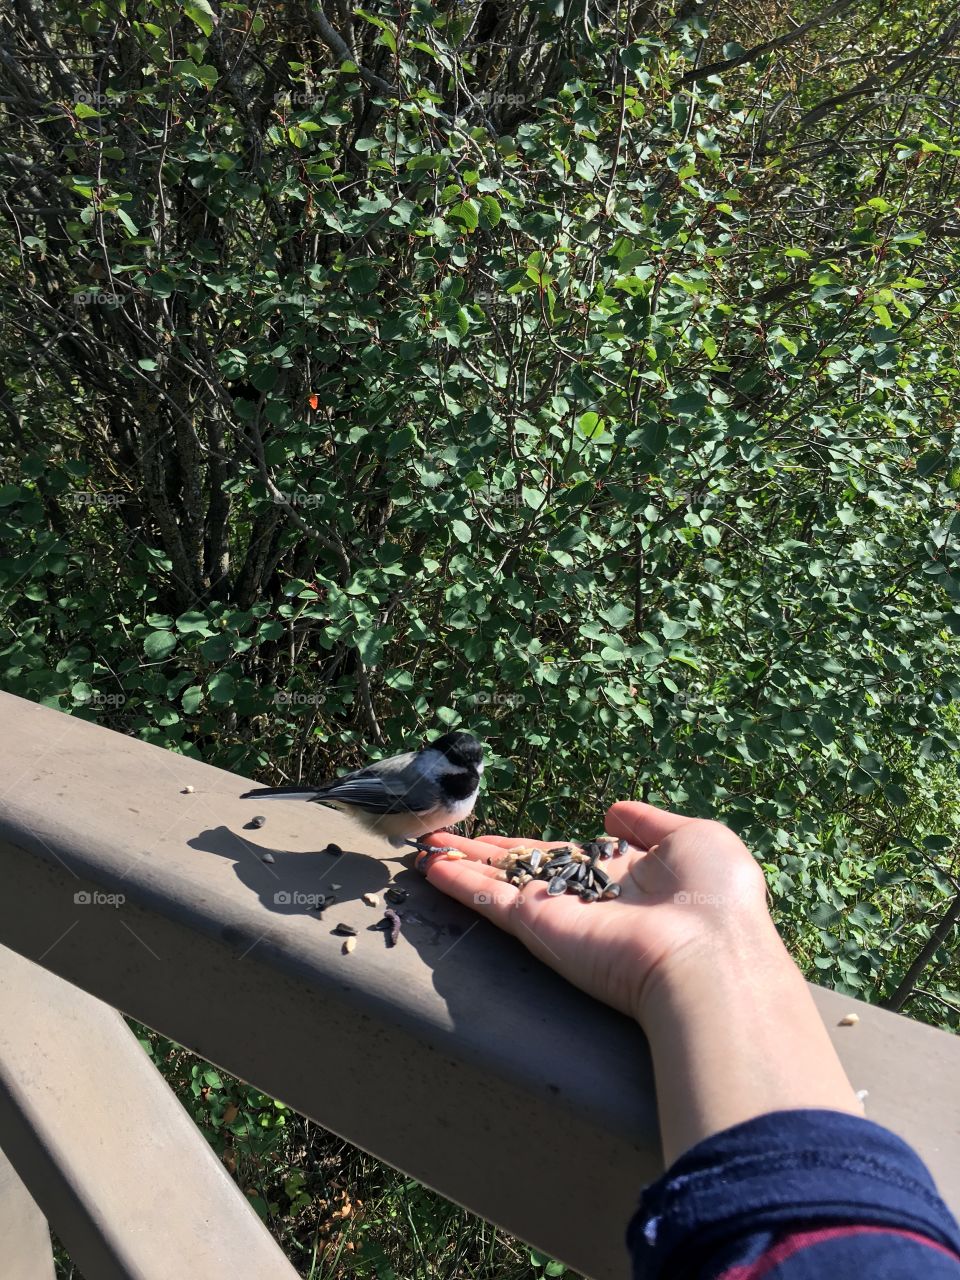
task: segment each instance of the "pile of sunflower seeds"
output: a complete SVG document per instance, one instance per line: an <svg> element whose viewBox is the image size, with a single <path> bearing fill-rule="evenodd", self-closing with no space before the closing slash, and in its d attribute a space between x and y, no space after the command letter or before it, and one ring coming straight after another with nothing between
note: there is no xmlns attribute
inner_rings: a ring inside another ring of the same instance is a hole
<svg viewBox="0 0 960 1280"><path fill-rule="evenodd" d="M549 881L548 893L552 896L573 892L586 902L615 898L621 894L621 887L596 864L624 851L622 842L598 840L586 843L582 848L571 846L545 851L518 846L490 863L504 871L508 882L521 888L535 880Z"/></svg>

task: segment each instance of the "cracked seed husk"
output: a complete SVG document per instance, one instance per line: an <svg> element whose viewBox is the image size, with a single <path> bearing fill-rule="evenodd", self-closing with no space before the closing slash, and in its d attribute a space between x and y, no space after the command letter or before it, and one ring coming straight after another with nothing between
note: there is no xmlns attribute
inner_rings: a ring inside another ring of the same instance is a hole
<svg viewBox="0 0 960 1280"><path fill-rule="evenodd" d="M357 932L356 928L344 922L339 922L333 931L336 934L342 936L355 936Z"/></svg>
<svg viewBox="0 0 960 1280"><path fill-rule="evenodd" d="M348 954L352 952L356 946L357 939L353 935L345 939L342 946L342 951L344 954Z"/></svg>

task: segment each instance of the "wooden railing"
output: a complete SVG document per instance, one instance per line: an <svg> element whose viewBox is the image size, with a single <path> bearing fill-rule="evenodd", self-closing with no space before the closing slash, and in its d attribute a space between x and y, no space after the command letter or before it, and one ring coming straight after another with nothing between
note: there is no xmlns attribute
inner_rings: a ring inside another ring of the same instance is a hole
<svg viewBox="0 0 960 1280"><path fill-rule="evenodd" d="M119 1016L119 1009L300 1111L320 1124L596 1280L628 1275L623 1233L643 1185L662 1171L652 1077L645 1039L634 1024L579 993L486 922L444 897L346 819L314 805L273 804L262 830L244 829L257 809L239 798L248 780L17 698L0 693L0 1149L0 1274L7 1280L48 1280L52 1272L44 1215L88 1279L287 1278L295 1274ZM960 1046L955 1037L885 1011L812 988L854 1087L868 1090L867 1115L908 1139L926 1161L953 1212L960 1210ZM371 928L382 916L361 895L381 893L392 878L409 892L398 946ZM358 946L348 955L331 930L341 920L358 928ZM309 907L335 883L338 902L320 920ZM854 1027L837 1025L854 1008L861 1018ZM331 840L347 851L339 858L323 850ZM578 1197L590 1212L570 1212Z"/></svg>

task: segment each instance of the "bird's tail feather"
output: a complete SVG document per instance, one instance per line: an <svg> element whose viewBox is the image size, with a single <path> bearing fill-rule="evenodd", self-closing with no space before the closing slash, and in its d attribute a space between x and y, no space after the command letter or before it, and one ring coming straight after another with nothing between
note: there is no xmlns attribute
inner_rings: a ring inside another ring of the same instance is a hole
<svg viewBox="0 0 960 1280"><path fill-rule="evenodd" d="M270 799L274 798L297 799L308 801L313 799L317 794L316 789L306 789L296 786L255 789L243 794L238 798L247 798Z"/></svg>

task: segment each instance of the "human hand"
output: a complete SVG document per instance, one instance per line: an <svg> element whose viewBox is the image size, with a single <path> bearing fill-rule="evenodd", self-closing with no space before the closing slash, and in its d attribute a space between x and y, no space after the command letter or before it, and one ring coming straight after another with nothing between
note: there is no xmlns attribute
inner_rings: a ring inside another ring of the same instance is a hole
<svg viewBox="0 0 960 1280"><path fill-rule="evenodd" d="M620 897L591 904L570 893L549 898L546 881L535 880L521 889L506 882L503 872L487 863L515 845L548 849L566 844L493 836L471 839L440 832L422 838L431 848L454 847L469 855L464 861L425 854L416 862L431 884L474 909L523 942L531 952L589 994L642 1022L650 994L668 970L695 957L707 960L719 945L734 945L748 934L772 929L766 905L763 873L737 834L719 822L690 818L640 802L616 802L607 813L604 827L612 838L625 838L631 846L625 854L602 863L605 873L622 886Z"/></svg>

